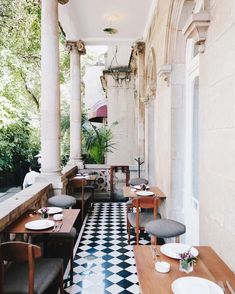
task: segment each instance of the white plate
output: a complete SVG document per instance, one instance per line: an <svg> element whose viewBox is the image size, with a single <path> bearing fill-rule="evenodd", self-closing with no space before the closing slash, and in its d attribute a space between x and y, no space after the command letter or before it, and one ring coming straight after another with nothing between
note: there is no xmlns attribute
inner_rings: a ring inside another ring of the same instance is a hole
<svg viewBox="0 0 235 294"><path fill-rule="evenodd" d="M173 283L171 287L174 294L223 294L223 290L218 285L211 281L203 278L197 277L184 277L176 279Z"/></svg>
<svg viewBox="0 0 235 294"><path fill-rule="evenodd" d="M154 195L154 192L148 191L138 191L137 190L136 195L141 196L150 196Z"/></svg>
<svg viewBox="0 0 235 294"><path fill-rule="evenodd" d="M62 208L58 207L45 207L48 208L48 212L46 213L51 214L61 213L62 212ZM42 213L40 208L38 211L38 213Z"/></svg>
<svg viewBox="0 0 235 294"><path fill-rule="evenodd" d="M172 258L176 259L180 259L180 258L179 254L187 252L190 248L191 248L190 252L194 257L198 256L199 253L198 250L194 247L189 246L191 245L179 243L168 243L166 244L165 244L160 247L160 251L165 255Z"/></svg>
<svg viewBox="0 0 235 294"><path fill-rule="evenodd" d="M29 229L30 230L42 230L50 228L54 226L55 222L51 220L46 220L42 219L44 220L37 220L29 222L25 224L25 228Z"/></svg>
<svg viewBox="0 0 235 294"><path fill-rule="evenodd" d="M135 185L134 188L138 190L141 190L142 189L141 185ZM149 189L149 186L147 184L146 189Z"/></svg>

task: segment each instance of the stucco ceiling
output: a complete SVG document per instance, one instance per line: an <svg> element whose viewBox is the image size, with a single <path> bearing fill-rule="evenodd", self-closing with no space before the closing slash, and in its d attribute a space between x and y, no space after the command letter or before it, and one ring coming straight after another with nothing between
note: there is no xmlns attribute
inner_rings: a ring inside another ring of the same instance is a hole
<svg viewBox="0 0 235 294"><path fill-rule="evenodd" d="M143 39L147 30L153 12L153 8L156 3L156 0L71 0L65 5L59 5L59 16L60 22L66 34L66 39L74 41L80 39L84 41L86 45L129 45L139 39ZM107 34L103 30L108 27L113 27L118 30L118 33L113 35Z"/></svg>

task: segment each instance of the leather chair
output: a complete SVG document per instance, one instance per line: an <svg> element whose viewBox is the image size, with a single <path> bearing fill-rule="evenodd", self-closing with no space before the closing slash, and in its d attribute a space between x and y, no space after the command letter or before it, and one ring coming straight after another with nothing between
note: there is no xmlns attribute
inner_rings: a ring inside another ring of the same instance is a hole
<svg viewBox="0 0 235 294"><path fill-rule="evenodd" d="M158 216L160 219L160 215L157 214L158 206L158 198L153 196L150 197L144 197L134 198L132 201L132 206L136 208L136 212L128 212L127 215L127 221L128 241L128 245L130 242L130 229L131 225L135 230L136 234L136 244L139 244L139 234L140 230L144 230L147 223L152 220L156 220ZM141 209L152 209L152 211L147 211L141 212Z"/></svg>
<svg viewBox="0 0 235 294"><path fill-rule="evenodd" d="M64 293L63 288L63 260L56 258L41 258L41 248L33 244L15 241L13 242L7 242L0 244L0 293L3 294L17 293L26 294L39 294L46 293L57 294L58 289L51 290L53 285L59 282L60 293Z"/></svg>

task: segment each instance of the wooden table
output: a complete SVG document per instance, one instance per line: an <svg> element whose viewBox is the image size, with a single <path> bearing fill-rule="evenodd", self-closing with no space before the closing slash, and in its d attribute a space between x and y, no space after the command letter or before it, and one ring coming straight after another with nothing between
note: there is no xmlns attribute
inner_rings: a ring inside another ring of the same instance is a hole
<svg viewBox="0 0 235 294"><path fill-rule="evenodd" d="M30 234L53 234L53 227L45 230L30 230L25 228L25 224L28 222L41 219L40 214L36 213L34 215L32 210L29 210L25 213L14 222L10 225L3 231L6 233L18 233L25 234L23 233ZM73 226L79 214L80 210L78 209L64 209L63 212L63 220L61 221L57 221L58 224L62 223L62 225L59 232L62 233L69 233ZM53 220L53 216L51 215L50 214L49 219Z"/></svg>
<svg viewBox="0 0 235 294"><path fill-rule="evenodd" d="M137 197L139 196L135 193L139 190L133 191L130 190L134 188L131 188L130 186L127 186L123 187L123 193L124 197L132 198ZM147 190L152 192L156 195L155 196L159 197L159 199L165 199L166 197L162 191L157 187L153 186L154 187L151 187Z"/></svg>
<svg viewBox="0 0 235 294"><path fill-rule="evenodd" d="M218 280L225 282L227 279L235 290L235 275L213 250L213 249L207 246L201 246L195 247L199 250L199 254L196 266L194 266L194 270L189 275L179 271L179 261L168 257L164 255L160 252L160 246L157 246L161 261L166 261L170 263L171 267L170 272L165 274L157 272L154 267L155 262L153 260L152 254L149 246L137 245L134 248L134 254L136 263L137 271L141 292L143 294L151 294L155 293L160 294L172 294L171 285L174 280L181 277L187 276L193 276L205 278L215 282L220 281Z"/></svg>

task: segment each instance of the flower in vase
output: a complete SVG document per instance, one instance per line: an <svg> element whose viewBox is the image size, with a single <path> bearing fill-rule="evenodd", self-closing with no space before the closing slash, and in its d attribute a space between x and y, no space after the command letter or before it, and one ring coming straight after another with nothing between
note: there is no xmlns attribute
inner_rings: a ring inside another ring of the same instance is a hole
<svg viewBox="0 0 235 294"><path fill-rule="evenodd" d="M191 248L188 251L183 253L179 253L180 259L180 270L185 272L188 273L192 271L193 270L193 266L196 262L197 258L190 252Z"/></svg>
<svg viewBox="0 0 235 294"><path fill-rule="evenodd" d="M44 218L48 218L48 213L49 209L46 207L42 207L41 210L41 217Z"/></svg>

